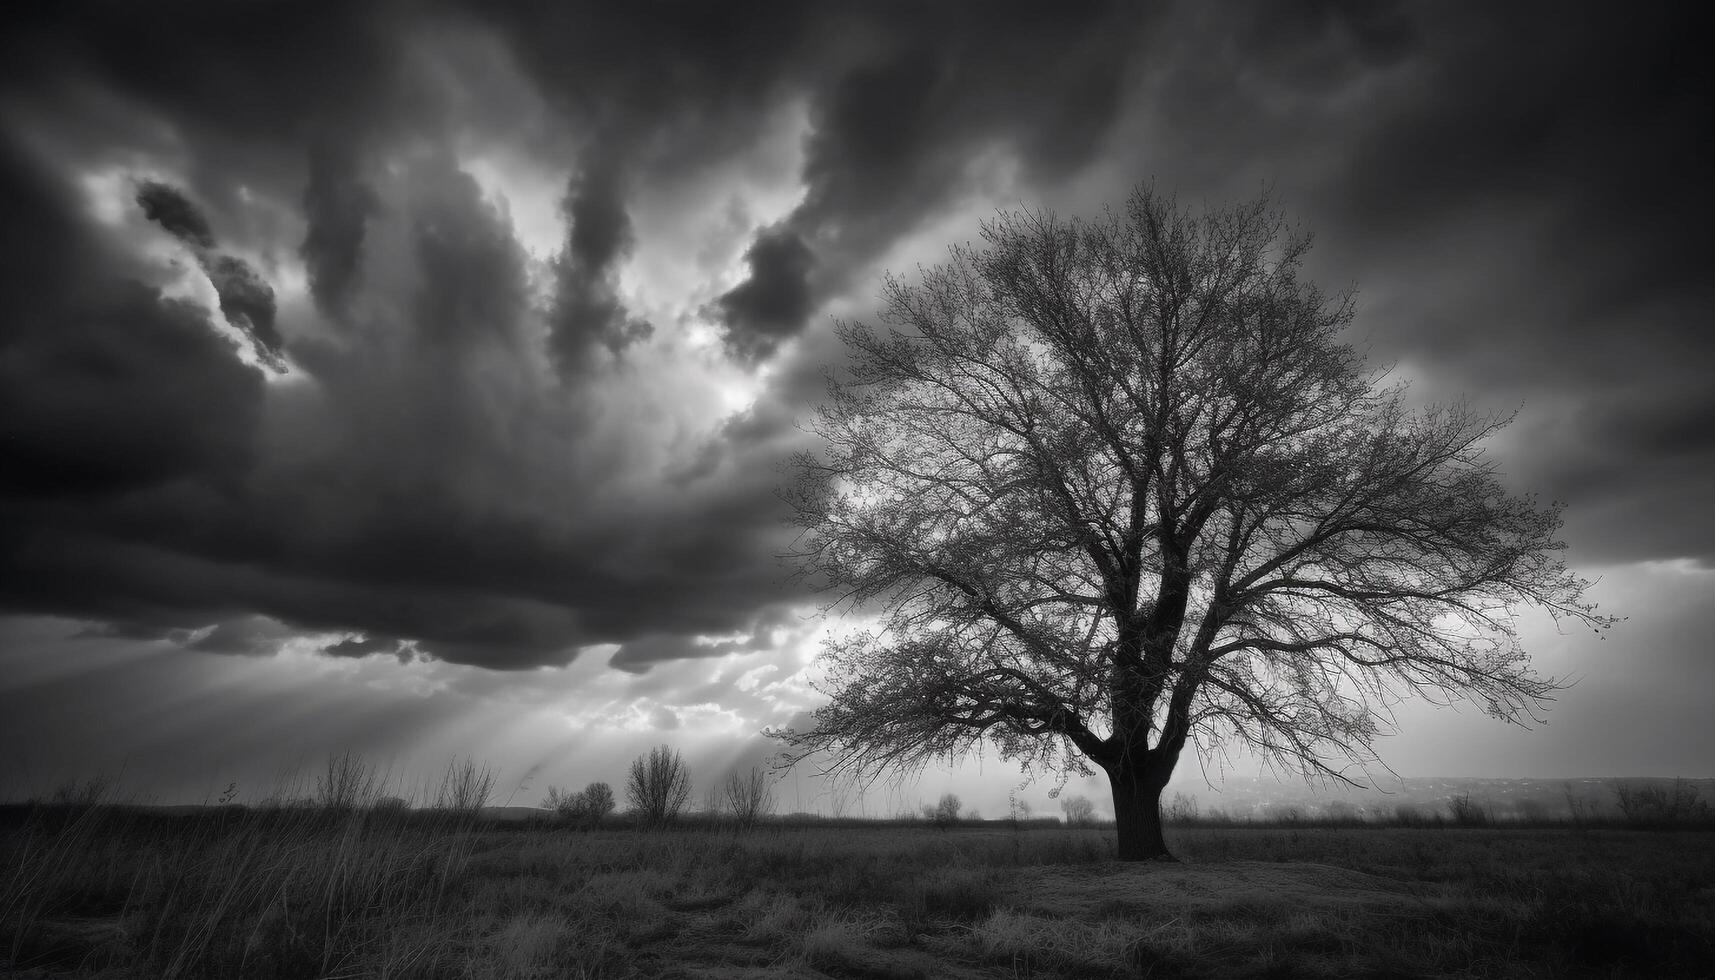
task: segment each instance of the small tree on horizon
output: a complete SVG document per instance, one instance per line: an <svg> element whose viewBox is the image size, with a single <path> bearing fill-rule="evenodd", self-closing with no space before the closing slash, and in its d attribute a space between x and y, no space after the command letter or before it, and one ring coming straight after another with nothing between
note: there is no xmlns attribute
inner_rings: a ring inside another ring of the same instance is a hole
<svg viewBox="0 0 1715 980"><path fill-rule="evenodd" d="M1560 508L1506 492L1482 446L1508 421L1457 405L1414 409L1342 337L1355 312L1350 295L1326 295L1299 274L1310 243L1264 199L1194 214L1144 185L1117 211L1087 222L1037 212L1003 213L983 226L983 247L962 246L915 283L886 279L882 332L856 323L839 326L851 360L808 426L823 448L799 456L796 480L783 491L803 529L794 552L805 575L840 606L880 615L880 628L831 642L823 659L828 699L807 730L778 730L793 764L814 756L830 772L871 773L959 757L987 743L1028 769L1108 776L1122 860L1165 858L1160 796L1187 745L1209 754L1234 744L1283 767L1352 784L1396 702L1413 695L1468 700L1503 720L1535 721L1560 685L1533 672L1515 633L1514 609L1530 605L1601 630L1612 623L1582 599L1587 585L1557 558Z"/></svg>
<svg viewBox="0 0 1715 980"><path fill-rule="evenodd" d="M691 795L691 782L687 767L678 752L662 744L631 763L627 785L628 801L632 810L647 824L654 826L664 825L677 818Z"/></svg>
<svg viewBox="0 0 1715 980"><path fill-rule="evenodd" d="M589 784L581 795L581 807L583 817L591 827L599 827L614 811L616 807L614 794L610 786L605 782L597 781Z"/></svg>
<svg viewBox="0 0 1715 980"><path fill-rule="evenodd" d="M1064 798L1061 803L1067 826L1087 826L1093 824L1095 820L1095 811L1093 803L1085 796L1079 795Z"/></svg>
<svg viewBox="0 0 1715 980"><path fill-rule="evenodd" d="M725 808L741 828L749 828L775 811L776 801L770 774L761 767L753 766L747 770L731 772L722 787Z"/></svg>
<svg viewBox="0 0 1715 980"><path fill-rule="evenodd" d="M923 806L924 817L938 828L945 829L957 823L963 808L962 800L955 794L949 792L942 795L936 804Z"/></svg>

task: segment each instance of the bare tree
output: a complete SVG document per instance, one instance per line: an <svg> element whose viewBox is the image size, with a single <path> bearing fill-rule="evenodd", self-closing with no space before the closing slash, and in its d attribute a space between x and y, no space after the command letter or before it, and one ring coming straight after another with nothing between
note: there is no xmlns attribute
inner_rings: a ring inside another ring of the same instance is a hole
<svg viewBox="0 0 1715 980"><path fill-rule="evenodd" d="M687 767L678 753L664 744L650 751L648 755L634 760L630 767L627 792L631 809L647 823L656 826L670 822L678 816L691 794L691 783Z"/></svg>
<svg viewBox="0 0 1715 980"><path fill-rule="evenodd" d="M809 425L825 448L798 458L797 478L784 491L802 526L796 552L805 574L842 604L881 615L879 628L831 643L824 657L829 699L807 731L779 731L794 762L815 756L828 771L869 773L963 755L985 740L1027 768L1108 776L1123 859L1165 858L1159 796L1188 742L1206 753L1235 742L1286 767L1349 782L1399 698L1469 699L1506 720L1535 720L1559 685L1532 672L1513 628L1513 608L1533 604L1600 630L1612 622L1582 600L1587 585L1557 559L1559 510L1504 491L1481 445L1507 422L1458 405L1414 409L1340 337L1354 315L1350 296L1327 296L1299 275L1309 243L1266 200L1194 214L1143 186L1119 210L1094 221L1064 221L1043 212L1004 213L984 225L982 247L960 247L913 285L890 276L884 290L886 332L842 323L851 363Z"/></svg>
<svg viewBox="0 0 1715 980"><path fill-rule="evenodd" d="M753 766L747 771L733 771L724 784L725 807L741 827L748 828L753 826L761 819L772 814L776 805L775 797L769 774L760 767Z"/></svg>

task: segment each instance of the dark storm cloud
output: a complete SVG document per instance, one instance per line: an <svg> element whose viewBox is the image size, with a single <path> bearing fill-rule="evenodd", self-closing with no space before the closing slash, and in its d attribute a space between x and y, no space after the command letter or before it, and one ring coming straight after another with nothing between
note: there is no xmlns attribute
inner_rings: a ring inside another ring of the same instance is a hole
<svg viewBox="0 0 1715 980"><path fill-rule="evenodd" d="M157 181L145 181L140 184L136 196L137 202L145 216L179 239L194 247L211 250L216 243L205 216L180 191Z"/></svg>
<svg viewBox="0 0 1715 980"><path fill-rule="evenodd" d="M140 184L136 199L144 215L193 249L199 264L217 293L220 311L229 324L250 340L258 357L275 370L285 369L281 354L282 339L275 323L276 307L274 291L248 263L238 257L215 250L216 240L204 215L181 191L159 182L145 181Z"/></svg>
<svg viewBox="0 0 1715 980"><path fill-rule="evenodd" d="M66 222L61 210L72 205L53 177L0 142L0 207L29 234L8 233L0 241L0 257L8 270L0 288L0 388L0 502L7 531L0 545L12 554L41 544L29 529L37 513L74 514L92 496L133 493L190 477L228 486L250 465L261 404L261 378L234 358L230 346L211 331L201 310L162 297L140 284L110 277L107 267L121 260L79 226ZM15 582L7 591L29 593L30 582Z"/></svg>
<svg viewBox="0 0 1715 980"><path fill-rule="evenodd" d="M307 126L333 121L373 123L378 101L393 95L384 80L396 70L401 52L392 33L399 27L389 3L253 3L248 6L191 2L177 6L41 4L10 12L3 68L23 89L66 82L74 73L79 81L108 86L146 106L168 111L174 119L230 141L260 149L280 140L302 140Z"/></svg>
<svg viewBox="0 0 1715 980"><path fill-rule="evenodd" d="M291 635L289 630L276 621L260 616L249 616L218 623L204 635L186 644L188 648L205 652L251 656L268 655L275 653L281 643Z"/></svg>
<svg viewBox="0 0 1715 980"><path fill-rule="evenodd" d="M767 356L784 339L800 333L818 302L850 285L850 279L898 239L962 198L974 161L997 147L1013 151L1031 179L1058 180L1090 163L1115 118L1131 58L1140 46L1142 7L1087 1L1050 7L1033 4L892 8L868 25L871 42L848 53L840 70L818 80L811 99L812 125L804 163L805 200L780 227L763 230L747 255L751 276L719 300L730 349L749 359Z"/></svg>
<svg viewBox="0 0 1715 980"><path fill-rule="evenodd" d="M330 141L322 141L309 154L308 176L302 200L307 229L299 252L304 261L312 293L321 309L330 316L339 317L359 275L365 234L369 220L379 206L377 195L362 177L351 149Z"/></svg>
<svg viewBox="0 0 1715 980"><path fill-rule="evenodd" d="M0 605L89 618L154 637L266 615L290 628L365 635L328 646L337 657L396 639L437 658L514 669L567 662L581 645L616 642L624 671L719 649L688 638L753 631L756 611L782 599L776 466L837 347L811 325L828 302L873 294L872 265L928 222L957 211L990 181L1031 201L1085 180L1084 212L1153 172L1191 196L1240 197L1268 176L1322 240L1323 281L1366 286L1377 350L1442 379L1478 378L1477 396L1571 405L1506 459L1525 485L1567 497L1600 559L1715 555L1701 491L1715 471L1702 427L1708 299L1707 73L1687 46L1708 31L1663 9L1631 11L1625 24L1557 7L1503 10L1338 3L1249 6L790 4L768 11L700 4L669 18L639 4L213 5L165 14L155 7L53 8L7 32L0 64L9 91L0 184L10 229L0 241ZM787 356L754 406L694 434L670 419L674 382L605 369L624 350L628 371L668 347L620 297L649 196L752 148L790 105L805 110L801 202L742 246L745 279L709 305L739 359ZM565 185L566 238L557 263L533 261L460 156L495 142L532 156ZM245 365L197 307L161 298L161 275L122 242L143 214L198 255L226 318L297 370L282 384ZM166 172L115 228L96 219L77 179L141 154Z"/></svg>
<svg viewBox="0 0 1715 980"><path fill-rule="evenodd" d="M1497 448L1502 469L1519 487L1569 501L1567 536L1581 561L1677 557L1715 560L1715 519L1691 502L1715 493L1715 457L1653 451L1598 421L1623 418L1650 431L1700 427L1711 340L1704 328L1712 302L1710 215L1714 212L1710 69L1697 41L1711 30L1709 11L1689 5L1657 5L1616 17L1603 8L1555 4L1455 5L1321 3L1282 5L1185 5L1171 10L1145 57L1148 66L1128 108L1129 129L1111 148L1115 171L1157 176L1186 203L1250 198L1264 182L1317 239L1311 272L1328 287L1359 286L1360 330L1379 363L1399 363L1429 399L1468 396L1487 408L1526 410Z"/></svg>
<svg viewBox="0 0 1715 980"><path fill-rule="evenodd" d="M1459 301L1458 307L1428 298L1413 330L1386 338L1390 348L1461 385L1486 404L1516 405L1562 421L1550 430L1521 431L1508 439L1506 464L1524 486L1570 503L1568 537L1585 557L1607 560L1684 557L1715 563L1715 514L1692 502L1715 498L1715 445L1694 435L1715 428L1706 368L1715 352L1706 324L1715 302L1710 225L1715 208L1711 70L1701 42L1715 25L1702 7L1671 5L1628 11L1623 24L1550 5L1511 5L1436 18L1424 29L1438 56L1414 67L1415 78L1436 98L1409 100L1356 144L1335 212L1356 237L1423 227L1444 244L1412 256L1408 249L1384 257L1398 267L1363 274L1380 280L1419 268L1427 286Z"/></svg>
<svg viewBox="0 0 1715 980"><path fill-rule="evenodd" d="M725 636L698 638L681 635L656 634L626 643L609 658L608 665L632 674L645 674L660 662L721 657L731 654L775 650L778 631L803 631L805 621L781 607L765 607L742 633Z"/></svg>
<svg viewBox="0 0 1715 980"><path fill-rule="evenodd" d="M0 360L6 431L0 569L3 608L100 619L160 637L176 629L215 626L199 647L226 653L256 650L232 624L250 610L297 629L346 630L410 639L425 656L506 669L567 662L582 643L626 640L647 632L722 633L747 620L759 597L775 598L772 469L763 465L721 485L670 494L605 492L607 478L661 482L636 468L626 420L593 428L598 405L562 388L534 365L524 256L506 220L469 176L443 157L419 161L397 174L360 251L368 294L340 337L292 336L292 355L310 380L268 390L207 323L207 311L159 298L102 240L66 187L13 152L5 157L5 200L37 229L34 243L5 242L20 269L42 273L26 289L9 277L3 298L27 316L6 318Z"/></svg>
<svg viewBox="0 0 1715 980"><path fill-rule="evenodd" d="M748 279L718 299L718 309L727 327L726 344L735 356L753 362L768 358L781 341L797 334L803 327L814 306L809 278L815 258L798 234L788 228L772 228L759 234L743 255L749 271Z"/></svg>
<svg viewBox="0 0 1715 980"><path fill-rule="evenodd" d="M411 325L425 342L458 346L495 340L511 343L526 306L524 252L514 237L509 223L485 200L474 177L442 159L420 171L422 184L414 203L408 244L420 273L412 304L414 314Z"/></svg>
<svg viewBox="0 0 1715 980"><path fill-rule="evenodd" d="M361 658L380 653L384 653L398 657L403 661L410 659L408 651L397 638L375 635L350 638L323 646L321 652L326 655L339 658Z"/></svg>
<svg viewBox="0 0 1715 980"><path fill-rule="evenodd" d="M624 180L609 161L599 159L587 164L572 180L563 205L568 231L564 248L556 260L557 293L550 323L550 347L562 370L573 374L587 367L598 344L616 356L633 344L647 339L654 332L647 321L631 316L617 293L616 263L629 256L635 242L632 224L624 202Z"/></svg>

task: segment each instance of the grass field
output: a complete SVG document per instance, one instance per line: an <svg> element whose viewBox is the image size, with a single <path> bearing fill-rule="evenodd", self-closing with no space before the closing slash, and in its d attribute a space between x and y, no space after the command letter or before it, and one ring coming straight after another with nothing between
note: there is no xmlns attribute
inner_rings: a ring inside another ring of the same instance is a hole
<svg viewBox="0 0 1715 980"><path fill-rule="evenodd" d="M171 816L123 807L31 807L0 811L0 971L27 977L258 977L542 978L559 977L1715 977L1715 833L1578 829L1311 827L1174 828L1169 839L1182 864L1114 864L1112 832L1096 829L894 826L765 827L746 833L705 829L572 831L550 825L497 825L417 813L233 810Z"/></svg>

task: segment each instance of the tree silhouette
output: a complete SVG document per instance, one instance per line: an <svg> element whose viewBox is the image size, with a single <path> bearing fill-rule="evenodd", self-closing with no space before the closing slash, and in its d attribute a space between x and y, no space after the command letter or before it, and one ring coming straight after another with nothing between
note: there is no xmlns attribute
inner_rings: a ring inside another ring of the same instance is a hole
<svg viewBox="0 0 1715 980"><path fill-rule="evenodd" d="M682 810L691 793L691 783L687 767L679 754L664 744L633 761L628 774L627 793L631 809L648 825L659 826L673 821Z"/></svg>
<svg viewBox="0 0 1715 980"><path fill-rule="evenodd" d="M1299 275L1309 243L1266 199L1195 214L1145 186L1100 220L1065 221L1041 212L1003 213L984 225L981 247L963 246L914 284L887 278L882 331L842 323L851 362L809 424L824 448L801 456L785 495L803 528L794 553L806 575L841 604L881 615L880 628L829 644L825 704L808 730L777 731L794 763L815 754L829 770L864 773L958 756L985 741L1026 767L1109 777L1122 859L1165 858L1159 796L1187 743L1212 752L1234 743L1295 770L1350 781L1396 701L1411 694L1468 699L1502 719L1533 720L1559 685L1532 672L1511 618L1521 603L1601 629L1612 622L1582 600L1587 585L1557 559L1559 508L1505 492L1481 444L1508 421L1457 405L1414 409L1340 337L1354 315L1350 295L1327 295Z"/></svg>

